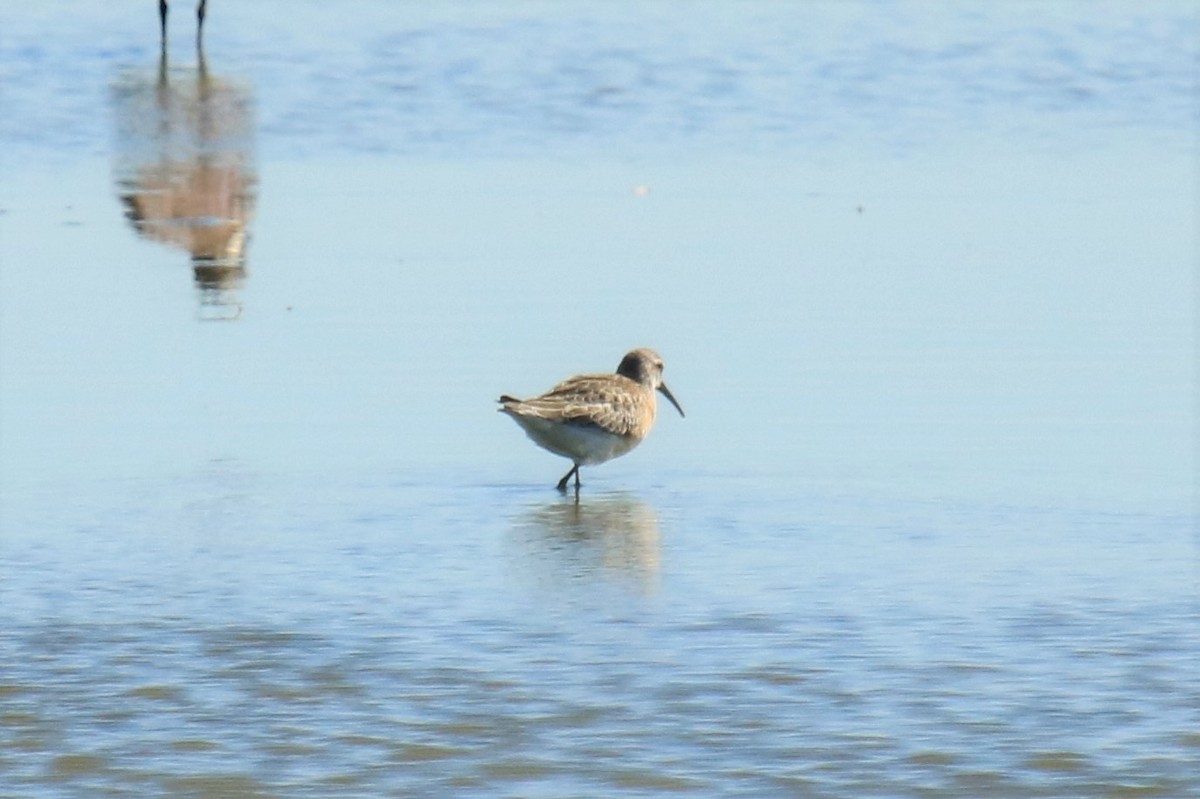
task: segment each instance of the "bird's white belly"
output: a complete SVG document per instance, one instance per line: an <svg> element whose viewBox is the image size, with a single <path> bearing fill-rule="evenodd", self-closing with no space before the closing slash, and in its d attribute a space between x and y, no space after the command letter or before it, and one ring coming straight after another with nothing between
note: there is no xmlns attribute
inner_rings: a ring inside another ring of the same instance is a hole
<svg viewBox="0 0 1200 799"><path fill-rule="evenodd" d="M584 465L599 464L624 454L634 448L640 441L633 436L622 436L607 432L595 427L564 424L534 417L514 417L533 441L545 449L570 459L577 464Z"/></svg>

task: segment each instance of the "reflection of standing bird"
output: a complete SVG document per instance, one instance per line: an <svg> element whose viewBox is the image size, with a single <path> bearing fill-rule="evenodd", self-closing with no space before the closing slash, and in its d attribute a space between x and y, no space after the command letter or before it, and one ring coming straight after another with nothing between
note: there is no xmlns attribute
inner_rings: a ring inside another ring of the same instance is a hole
<svg viewBox="0 0 1200 799"><path fill-rule="evenodd" d="M159 6L161 33L163 47L165 48L166 44L166 33L168 9L168 4L167 0L159 0ZM203 26L206 14L206 0L199 0L197 11L198 28L197 31L197 42L199 43L202 37Z"/></svg>
<svg viewBox="0 0 1200 799"><path fill-rule="evenodd" d="M605 496L581 503L578 497L530 509L514 521L514 530L535 557L522 559L527 563L543 566L548 580L619 576L632 578L645 589L653 589L656 576L661 566L661 546L657 514L652 507L634 498L618 494Z"/></svg>
<svg viewBox="0 0 1200 799"><path fill-rule="evenodd" d="M113 87L112 106L116 124L114 175L126 216L140 237L183 250L190 255L205 319L235 319L241 312L237 291L246 275L248 241L257 198L252 87L241 80L210 75L201 50L196 71L168 70L166 50L160 53L157 73L133 70L122 73Z"/></svg>
<svg viewBox="0 0 1200 799"><path fill-rule="evenodd" d="M634 349L624 356L615 374L581 375L570 378L538 397L523 401L504 394L500 399L501 411L512 417L533 441L544 449L572 460L574 466L558 483L558 490L565 491L569 479L574 475L576 490L580 485L579 466L602 463L629 452L644 439L652 427L656 413L656 390L662 392L683 417L684 413L662 379L663 359L651 349Z"/></svg>

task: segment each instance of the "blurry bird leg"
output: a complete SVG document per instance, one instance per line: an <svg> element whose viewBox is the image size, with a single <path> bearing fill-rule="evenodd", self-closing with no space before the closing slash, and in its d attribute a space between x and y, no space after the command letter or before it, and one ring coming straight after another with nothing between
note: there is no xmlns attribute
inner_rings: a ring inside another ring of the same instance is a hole
<svg viewBox="0 0 1200 799"><path fill-rule="evenodd" d="M578 491L580 486L579 467L577 464L557 483L557 490L564 492L566 491L568 481L573 474L575 477L575 486Z"/></svg>

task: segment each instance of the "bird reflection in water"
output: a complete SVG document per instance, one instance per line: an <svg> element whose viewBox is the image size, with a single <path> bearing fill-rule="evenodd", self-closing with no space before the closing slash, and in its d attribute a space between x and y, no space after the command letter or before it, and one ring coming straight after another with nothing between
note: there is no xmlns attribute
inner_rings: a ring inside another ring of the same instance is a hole
<svg viewBox="0 0 1200 799"><path fill-rule="evenodd" d="M242 312L240 290L246 275L247 242L256 204L258 181L254 155L253 93L248 82L212 75L200 46L196 70L171 70L164 44L156 71L126 71L113 86L112 102L116 125L113 178L127 219L141 237L186 251L191 259L202 319L236 319Z"/></svg>
<svg viewBox="0 0 1200 799"><path fill-rule="evenodd" d="M632 578L645 589L655 588L661 562L660 537L657 515L652 507L641 501L627 496L615 495L589 500L568 499L535 508L517 520L516 533L532 551L538 563L547 567L556 577L579 578L615 575Z"/></svg>

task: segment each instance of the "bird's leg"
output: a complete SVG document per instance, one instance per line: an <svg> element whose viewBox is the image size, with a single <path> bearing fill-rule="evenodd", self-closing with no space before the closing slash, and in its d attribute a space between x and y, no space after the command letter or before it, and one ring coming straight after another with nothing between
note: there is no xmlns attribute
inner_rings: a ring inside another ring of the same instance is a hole
<svg viewBox="0 0 1200 799"><path fill-rule="evenodd" d="M166 45L168 4L167 0L159 0L161 43L162 47L165 51Z"/></svg>
<svg viewBox="0 0 1200 799"><path fill-rule="evenodd" d="M569 479L574 475L576 488L578 489L579 485L579 468L576 463L568 473L564 475L557 485L557 490L565 493Z"/></svg>
<svg viewBox="0 0 1200 799"><path fill-rule="evenodd" d="M198 22L197 33L197 46L199 47L201 44L203 30L203 26L206 14L206 4L207 0L200 0L197 10L197 18Z"/></svg>

